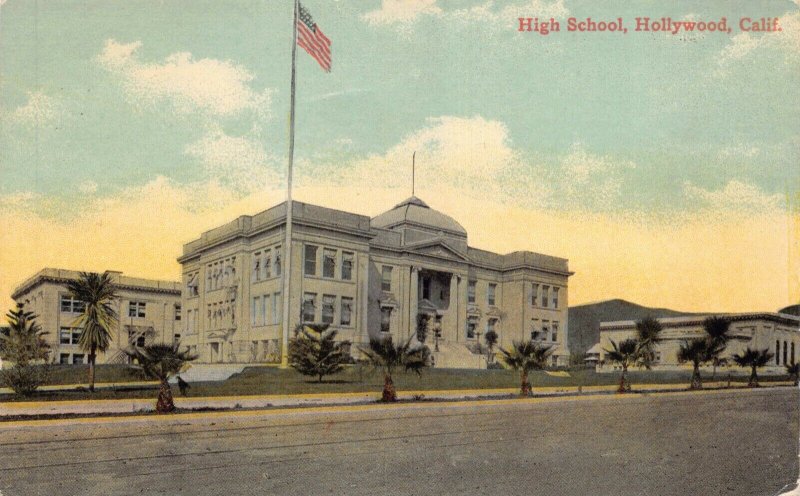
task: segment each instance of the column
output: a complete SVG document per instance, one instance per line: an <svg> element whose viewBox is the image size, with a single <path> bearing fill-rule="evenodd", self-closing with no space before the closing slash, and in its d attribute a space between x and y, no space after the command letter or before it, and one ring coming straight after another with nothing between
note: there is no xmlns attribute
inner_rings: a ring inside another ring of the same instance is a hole
<svg viewBox="0 0 800 496"><path fill-rule="evenodd" d="M458 292L459 276L452 272L450 283L449 303L446 323L447 339L451 341L458 341L458 321L459 307Z"/></svg>
<svg viewBox="0 0 800 496"><path fill-rule="evenodd" d="M410 300L409 305L410 310L409 315L410 329L416 330L419 298L418 291L419 293L419 268L411 266L410 270L411 274L410 280L409 297Z"/></svg>

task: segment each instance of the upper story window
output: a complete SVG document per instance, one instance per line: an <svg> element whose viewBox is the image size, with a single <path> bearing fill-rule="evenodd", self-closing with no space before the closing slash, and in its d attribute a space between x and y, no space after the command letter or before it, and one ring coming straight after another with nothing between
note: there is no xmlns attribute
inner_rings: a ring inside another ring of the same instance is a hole
<svg viewBox="0 0 800 496"><path fill-rule="evenodd" d="M558 308L559 306L559 289L561 289L557 287L553 287L552 290L552 300L553 308Z"/></svg>
<svg viewBox="0 0 800 496"><path fill-rule="evenodd" d="M496 291L497 285L493 283L488 284L487 293L487 304L490 306L495 306L496 304Z"/></svg>
<svg viewBox="0 0 800 496"><path fill-rule="evenodd" d="M543 307L548 307L549 305L549 286L542 286L542 295L541 297L542 303L541 303Z"/></svg>
<svg viewBox="0 0 800 496"><path fill-rule="evenodd" d="M133 317L144 318L146 315L146 303L144 302L130 301L128 308L128 317Z"/></svg>
<svg viewBox="0 0 800 496"><path fill-rule="evenodd" d="M559 326L558 322L553 322L552 325L552 339L553 343L558 341L558 336Z"/></svg>
<svg viewBox="0 0 800 496"><path fill-rule="evenodd" d="M532 283L531 288L531 306L535 306L538 304L539 288L539 284L535 283Z"/></svg>
<svg viewBox="0 0 800 496"><path fill-rule="evenodd" d="M182 317L182 309L181 305L176 304L175 306L174 304L174 320L177 321L181 321Z"/></svg>
<svg viewBox="0 0 800 496"><path fill-rule="evenodd" d="M543 339L547 340L550 334L550 326L548 321L543 321L542 326L542 335Z"/></svg>
<svg viewBox="0 0 800 496"><path fill-rule="evenodd" d="M199 287L198 274L196 272L188 276L187 285L187 295L190 297L195 297L199 295Z"/></svg>
<svg viewBox="0 0 800 496"><path fill-rule="evenodd" d="M75 328L62 327L59 331L59 343L66 345L78 345L80 339L81 333L81 329Z"/></svg>
<svg viewBox="0 0 800 496"><path fill-rule="evenodd" d="M336 254L337 254L336 250L332 249L325 248L323 251L323 277L330 278L335 278Z"/></svg>
<svg viewBox="0 0 800 496"><path fill-rule="evenodd" d="M468 299L468 303L474 304L476 301L476 286L477 282L473 280L469 280L468 283L467 293Z"/></svg>
<svg viewBox="0 0 800 496"><path fill-rule="evenodd" d="M304 293L302 310L303 314L303 322L314 322L316 317L316 304L317 294L313 293Z"/></svg>
<svg viewBox="0 0 800 496"><path fill-rule="evenodd" d="M341 277L342 280L352 280L352 274L354 259L354 254L351 252L342 252L342 256Z"/></svg>
<svg viewBox="0 0 800 496"><path fill-rule="evenodd" d="M282 267L282 255L281 246L279 245L274 248L274 260L273 264L274 274L277 277L281 275Z"/></svg>
<svg viewBox="0 0 800 496"><path fill-rule="evenodd" d="M309 245L305 245L304 262L304 272L306 276L312 276L316 275L317 255L317 246Z"/></svg>
<svg viewBox="0 0 800 496"><path fill-rule="evenodd" d="M272 265L272 253L270 249L264 250L263 259L261 269L262 279L266 279L271 277L272 268L271 263Z"/></svg>
<svg viewBox="0 0 800 496"><path fill-rule="evenodd" d="M391 284L393 267L384 265L382 268L382 274L381 287L382 291L390 292L392 287Z"/></svg>
<svg viewBox="0 0 800 496"><path fill-rule="evenodd" d="M340 320L340 325L345 326L350 326L352 321L352 314L353 298L347 297L341 297Z"/></svg>
<svg viewBox="0 0 800 496"><path fill-rule="evenodd" d="M75 299L70 296L66 295L60 295L60 308L61 312L70 313L77 313L75 314L83 313L85 309L85 303L76 299Z"/></svg>
<svg viewBox="0 0 800 496"><path fill-rule="evenodd" d="M259 281L261 277L261 262L262 264L261 256L261 252L256 252L253 254L252 267L252 272L251 281Z"/></svg>

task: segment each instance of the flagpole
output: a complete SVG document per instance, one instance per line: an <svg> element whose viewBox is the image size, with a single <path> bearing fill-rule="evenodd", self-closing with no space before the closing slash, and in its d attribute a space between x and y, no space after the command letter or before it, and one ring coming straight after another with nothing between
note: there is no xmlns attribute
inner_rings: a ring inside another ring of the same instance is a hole
<svg viewBox="0 0 800 496"><path fill-rule="evenodd" d="M299 0L294 0L292 51L289 127L289 143L287 167L287 185L285 254L283 285L283 304L281 352L281 368L288 368L288 347L290 320L290 291L292 260L292 216L293 212L292 201L292 185L295 129L295 104L296 70L297 26Z"/></svg>

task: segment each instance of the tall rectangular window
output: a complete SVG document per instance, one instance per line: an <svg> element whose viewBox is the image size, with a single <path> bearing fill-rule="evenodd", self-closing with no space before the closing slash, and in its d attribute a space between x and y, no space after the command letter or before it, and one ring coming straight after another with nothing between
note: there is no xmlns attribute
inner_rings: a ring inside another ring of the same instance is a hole
<svg viewBox="0 0 800 496"><path fill-rule="evenodd" d="M468 283L467 293L468 299L468 303L473 304L476 302L476 286L477 282L473 280L469 280Z"/></svg>
<svg viewBox="0 0 800 496"><path fill-rule="evenodd" d="M253 254L252 269L252 274L251 281L259 281L261 277L261 252L256 252Z"/></svg>
<svg viewBox="0 0 800 496"><path fill-rule="evenodd" d="M181 321L182 317L182 312L181 305L174 305L174 320L177 321Z"/></svg>
<svg viewBox="0 0 800 496"><path fill-rule="evenodd" d="M267 294L262 296L260 311L260 321L266 326L269 322L268 318L267 318L270 295Z"/></svg>
<svg viewBox="0 0 800 496"><path fill-rule="evenodd" d="M495 306L496 304L496 289L497 285L495 284L489 284L487 290L487 304L490 306Z"/></svg>
<svg viewBox="0 0 800 496"><path fill-rule="evenodd" d="M252 298L251 315L251 326L258 326L258 310L261 304L261 297L257 296Z"/></svg>
<svg viewBox="0 0 800 496"><path fill-rule="evenodd" d="M277 245L274 250L275 255L274 256L274 262L273 266L274 270L274 275L277 277L281 276L282 264L282 256L281 245Z"/></svg>
<svg viewBox="0 0 800 496"><path fill-rule="evenodd" d="M354 253L350 252L342 252L342 256L341 277L342 280L352 280L352 274L354 258Z"/></svg>
<svg viewBox="0 0 800 496"><path fill-rule="evenodd" d="M497 319L491 318L487 320L487 323L486 332L495 331Z"/></svg>
<svg viewBox="0 0 800 496"><path fill-rule="evenodd" d="M557 309L559 305L559 300L558 302L559 296L559 292L560 288L556 287L552 287L552 300L553 308Z"/></svg>
<svg viewBox="0 0 800 496"><path fill-rule="evenodd" d="M325 248L323 251L323 277L330 278L335 278L336 254L336 250Z"/></svg>
<svg viewBox="0 0 800 496"><path fill-rule="evenodd" d="M478 321L475 317L469 317L466 324L466 338L470 339L474 339L476 337L476 333Z"/></svg>
<svg viewBox="0 0 800 496"><path fill-rule="evenodd" d="M316 301L317 295L314 293L304 293L302 310L303 312L303 322L314 322L316 317Z"/></svg>
<svg viewBox="0 0 800 496"><path fill-rule="evenodd" d="M322 323L327 324L333 324L334 320L334 312L335 308L336 296L332 295L323 295L322 302Z"/></svg>
<svg viewBox="0 0 800 496"><path fill-rule="evenodd" d="M340 320L340 325L345 326L350 326L352 319L352 313L353 299L349 297L341 297Z"/></svg>
<svg viewBox="0 0 800 496"><path fill-rule="evenodd" d="M271 277L271 250L265 250L263 255L262 272L262 279L266 279Z"/></svg>
<svg viewBox="0 0 800 496"><path fill-rule="evenodd" d="M272 312L273 324L277 324L281 323L282 315L283 311L281 293L277 292L273 294L272 305Z"/></svg>
<svg viewBox="0 0 800 496"><path fill-rule="evenodd" d="M553 322L552 325L552 341L557 343L558 339L558 334L559 326L558 322Z"/></svg>
<svg viewBox="0 0 800 496"><path fill-rule="evenodd" d="M544 340L547 340L550 336L550 326L549 321L543 321L542 324L542 336Z"/></svg>
<svg viewBox="0 0 800 496"><path fill-rule="evenodd" d="M531 306L536 306L538 302L539 284L536 283L532 283L531 288Z"/></svg>
<svg viewBox="0 0 800 496"><path fill-rule="evenodd" d="M317 247L312 245L305 245L304 262L304 271L306 276L312 276L316 275L316 265Z"/></svg>
<svg viewBox="0 0 800 496"><path fill-rule="evenodd" d="M388 307L381 308L381 333L389 333L391 330L391 318L392 308Z"/></svg>
<svg viewBox="0 0 800 496"><path fill-rule="evenodd" d="M382 291L391 292L391 284L393 267L384 265L382 268L382 274L381 287Z"/></svg>
<svg viewBox="0 0 800 496"><path fill-rule="evenodd" d="M541 302L542 307L546 307L545 308L549 306L549 286L542 286L542 293L541 298L542 304Z"/></svg>
<svg viewBox="0 0 800 496"><path fill-rule="evenodd" d="M146 303L144 302L130 301L128 309L128 317L133 317L144 318L146 315Z"/></svg>

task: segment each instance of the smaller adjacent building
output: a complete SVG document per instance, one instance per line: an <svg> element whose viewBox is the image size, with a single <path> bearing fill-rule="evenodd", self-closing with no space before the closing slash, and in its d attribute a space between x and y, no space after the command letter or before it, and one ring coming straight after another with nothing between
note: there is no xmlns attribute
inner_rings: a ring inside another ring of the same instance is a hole
<svg viewBox="0 0 800 496"><path fill-rule="evenodd" d="M130 344L142 345L153 342L170 342L181 339L182 316L180 283L172 281L154 280L125 276L120 272L109 271L117 289L116 309L119 316L119 324L112 334L111 346L107 352L98 355L96 363L127 363L127 356L122 350ZM32 276L17 287L12 294L12 299L37 315L37 321L46 333L45 338L51 346L51 357L57 364L87 364L87 355L78 345L80 330L75 323L83 310L82 303L71 298L66 287L67 282L79 279L80 272L53 268L45 268Z"/></svg>
<svg viewBox="0 0 800 496"><path fill-rule="evenodd" d="M775 355L764 371L768 373L785 373L784 365L795 363L800 357L800 317L779 313L738 313L719 315L730 319L730 340L723 355L730 360L731 356L742 352L748 347L755 349L768 349ZM678 349L683 341L705 335L703 325L706 315L657 319L662 325L661 341L656 347L656 363L653 369L660 370L691 368L691 364L680 364L677 359ZM599 361L603 364L607 349L611 349L610 340L617 342L636 336L636 321L600 322ZM611 363L598 366L598 371L610 371L615 369Z"/></svg>

